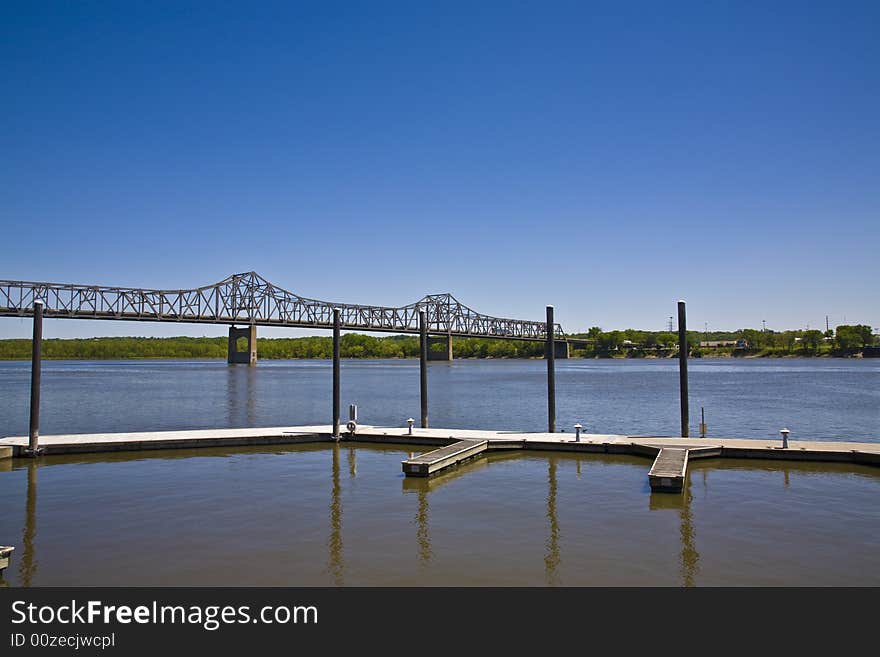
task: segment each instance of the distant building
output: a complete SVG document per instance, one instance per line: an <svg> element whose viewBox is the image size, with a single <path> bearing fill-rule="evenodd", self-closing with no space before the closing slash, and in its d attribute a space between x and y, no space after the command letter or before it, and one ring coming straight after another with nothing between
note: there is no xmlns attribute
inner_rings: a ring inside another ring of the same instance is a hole
<svg viewBox="0 0 880 657"><path fill-rule="evenodd" d="M731 347L738 346L738 342L731 340L723 340L719 341L704 341L700 342L700 347L714 348L723 347Z"/></svg>

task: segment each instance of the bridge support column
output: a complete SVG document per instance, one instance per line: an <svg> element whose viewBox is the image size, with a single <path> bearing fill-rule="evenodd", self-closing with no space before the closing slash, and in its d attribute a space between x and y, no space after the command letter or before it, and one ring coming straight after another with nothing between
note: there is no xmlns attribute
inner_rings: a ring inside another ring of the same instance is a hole
<svg viewBox="0 0 880 657"><path fill-rule="evenodd" d="M428 351L427 356L427 360L432 361L453 361L453 348L451 335L445 335L427 336L427 345ZM444 347L440 350L435 350L433 346L441 343Z"/></svg>
<svg viewBox="0 0 880 657"><path fill-rule="evenodd" d="M554 359L570 359L570 342L563 340L554 340L553 345L553 351ZM544 353L545 359L548 359L549 342L545 342L544 349Z"/></svg>
<svg viewBox="0 0 880 657"><path fill-rule="evenodd" d="M228 347L228 364L241 364L256 365L257 361L256 325L251 325L247 327L239 328L233 325L229 328ZM247 341L246 349L242 350L238 350L238 340L244 337Z"/></svg>
<svg viewBox="0 0 880 657"><path fill-rule="evenodd" d="M558 341L554 341L554 349L555 359L568 359L570 356L570 345L568 341Z"/></svg>

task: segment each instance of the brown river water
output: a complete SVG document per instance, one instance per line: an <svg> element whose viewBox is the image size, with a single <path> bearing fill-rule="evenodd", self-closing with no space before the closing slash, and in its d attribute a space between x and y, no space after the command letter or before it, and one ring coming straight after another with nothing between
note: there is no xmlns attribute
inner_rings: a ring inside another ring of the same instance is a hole
<svg viewBox="0 0 880 657"><path fill-rule="evenodd" d="M324 585L575 585L685 585L880 585L880 470L864 466L709 459L692 462L684 494L651 494L647 480L650 458L529 452L494 454L429 479L403 478L399 462L423 448L345 443L338 445L189 450L131 454L44 457L38 462L6 460L0 478L4 512L0 517L0 542L18 547L3 582L9 585L228 585L301 586Z"/></svg>

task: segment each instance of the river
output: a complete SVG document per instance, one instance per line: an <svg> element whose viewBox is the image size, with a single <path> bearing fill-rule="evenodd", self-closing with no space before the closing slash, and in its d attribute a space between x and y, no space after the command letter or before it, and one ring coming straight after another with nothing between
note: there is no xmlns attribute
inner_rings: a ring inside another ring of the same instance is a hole
<svg viewBox="0 0 880 657"><path fill-rule="evenodd" d="M494 454L431 479L405 479L399 462L420 448L341 444L44 457L38 461L0 461L0 544L17 546L3 584L26 585L880 585L880 470L865 466L710 459L692 462L683 495L651 494L647 480L649 458L541 453ZM42 434L329 423L331 365L325 361L263 361L254 369L211 361L44 362ZM773 437L784 424L796 439L878 440L880 424L880 362L867 360L701 360L690 362L691 416L695 424L704 405L711 436ZM558 427L569 429L576 422L600 433L675 434L678 426L677 368L674 361L568 361L557 361ZM429 377L432 426L542 431L546 425L545 366L541 360L431 363ZM342 403L357 402L362 423L404 425L406 417L418 417L418 363L414 361L345 361L342 368ZM0 362L0 435L27 433L29 362Z"/></svg>

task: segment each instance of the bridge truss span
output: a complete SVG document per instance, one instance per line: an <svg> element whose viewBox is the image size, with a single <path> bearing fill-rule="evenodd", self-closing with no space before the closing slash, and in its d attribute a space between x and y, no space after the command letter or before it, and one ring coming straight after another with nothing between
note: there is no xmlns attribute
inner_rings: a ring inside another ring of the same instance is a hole
<svg viewBox="0 0 880 657"><path fill-rule="evenodd" d="M35 301L42 299L46 318L94 319L225 324L243 324L305 328L331 328L333 324L333 308L340 308L342 329L413 334L419 332L419 311L425 309L429 332L454 336L543 341L547 339L546 322L500 318L479 313L461 303L450 294L431 294L409 305L397 307L335 303L302 297L273 284L253 271L230 276L215 284L194 289L160 290L86 285L0 280L0 316L15 317L32 316ZM565 340L562 326L554 324L554 339Z"/></svg>

